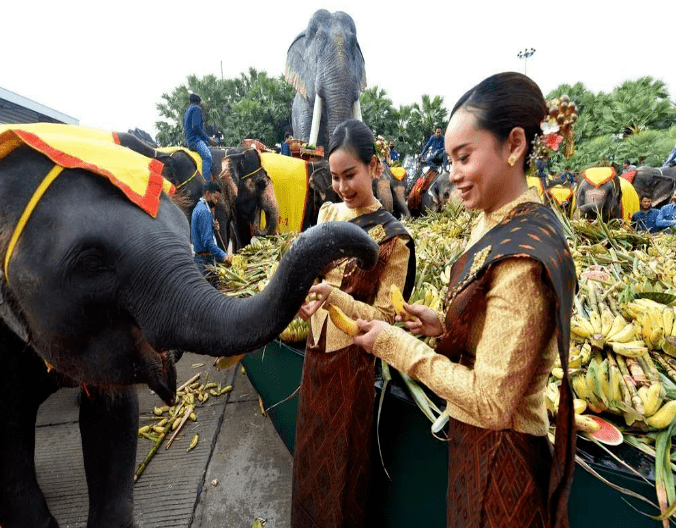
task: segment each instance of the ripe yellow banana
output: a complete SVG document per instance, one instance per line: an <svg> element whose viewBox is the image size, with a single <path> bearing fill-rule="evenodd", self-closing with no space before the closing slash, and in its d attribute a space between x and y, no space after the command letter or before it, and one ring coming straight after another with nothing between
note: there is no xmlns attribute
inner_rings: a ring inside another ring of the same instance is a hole
<svg viewBox="0 0 676 528"><path fill-rule="evenodd" d="M674 322L674 313L671 307L665 307L662 311L663 328L664 332L664 336L669 336L672 334Z"/></svg>
<svg viewBox="0 0 676 528"><path fill-rule="evenodd" d="M579 399L588 400L590 395L590 391L586 383L585 374L579 374L572 377L571 381L572 387Z"/></svg>
<svg viewBox="0 0 676 528"><path fill-rule="evenodd" d="M578 398L574 398L573 403L574 410L575 414L582 414L587 408L587 402L583 399Z"/></svg>
<svg viewBox="0 0 676 528"><path fill-rule="evenodd" d="M607 338L608 335L612 327L614 320L613 314L610 309L604 306L601 310L601 327L603 336Z"/></svg>
<svg viewBox="0 0 676 528"><path fill-rule="evenodd" d="M392 284L390 291L390 299L393 306L396 314L403 318L404 321L412 321L417 320L417 317L411 315L405 310L404 305L405 300L401 291L395 284ZM430 291L430 296L432 295Z"/></svg>
<svg viewBox="0 0 676 528"><path fill-rule="evenodd" d="M673 357L676 357L676 337L668 336L670 337L666 337L662 343L662 350L667 354Z"/></svg>
<svg viewBox="0 0 676 528"><path fill-rule="evenodd" d="M655 429L664 429L670 425L676 417L676 400L670 400L664 404L660 409L651 416L646 419L646 423L651 427Z"/></svg>
<svg viewBox="0 0 676 528"><path fill-rule="evenodd" d="M633 323L628 323L618 331L610 336L613 336L608 338L609 343L610 342L625 343L634 340L635 334L636 329Z"/></svg>
<svg viewBox="0 0 676 528"><path fill-rule="evenodd" d="M631 341L625 343L613 342L611 345L614 352L621 355L628 357L638 357L642 356L648 352L648 349L643 341Z"/></svg>
<svg viewBox="0 0 676 528"><path fill-rule="evenodd" d="M577 430L579 430L590 433L594 433L600 430L601 427L599 423L595 421L592 417L582 414L574 414L575 426Z"/></svg>
<svg viewBox="0 0 676 528"><path fill-rule="evenodd" d="M671 330L670 335L672 337L676 337L676 306L670 306L672 307L667 307L667 309L670 309L674 315L674 323Z"/></svg>
<svg viewBox="0 0 676 528"><path fill-rule="evenodd" d="M662 384L658 382L650 385L650 387L644 387L639 388L638 393L642 400L646 418L647 417L652 416L660 407L662 403L661 393L662 391Z"/></svg>
<svg viewBox="0 0 676 528"><path fill-rule="evenodd" d="M603 336L601 318L597 311L591 310L589 314L589 320L593 328L593 333L599 335Z"/></svg>
<svg viewBox="0 0 676 528"><path fill-rule="evenodd" d="M600 393L603 395L602 400L606 403L607 401L607 406L610 407L613 401L613 394L611 390L610 384L609 371L609 363L607 358L605 358L598 367L597 372L597 376L599 384L600 389Z"/></svg>
<svg viewBox="0 0 676 528"><path fill-rule="evenodd" d="M614 341L613 337L626 327L628 323L624 317L619 313L614 319L610 329L606 335L606 341Z"/></svg>
<svg viewBox="0 0 676 528"><path fill-rule="evenodd" d="M341 309L333 305L328 305L328 309L331 320L336 327L345 333L354 336L359 335L359 328L356 322L345 314Z"/></svg>

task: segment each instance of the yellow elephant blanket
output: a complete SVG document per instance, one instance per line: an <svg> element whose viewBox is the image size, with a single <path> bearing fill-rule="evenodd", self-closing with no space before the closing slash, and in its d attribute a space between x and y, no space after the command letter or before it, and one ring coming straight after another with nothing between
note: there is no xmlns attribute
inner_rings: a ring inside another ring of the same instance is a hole
<svg viewBox="0 0 676 528"><path fill-rule="evenodd" d="M279 220L278 229L279 233L295 231L300 231L302 224L308 192L308 182L307 161L274 153L264 152L260 154L262 166L272 180L275 194L279 209Z"/></svg>
<svg viewBox="0 0 676 528"><path fill-rule="evenodd" d="M147 158L127 148L118 145L114 133L79 126L45 123L17 124L0 125L0 160L21 145L26 145L45 155L59 166L70 169L79 168L104 177L121 190L127 198L151 216L155 218L159 207L160 196L163 191L169 194L174 193L174 186L161 175L164 164L156 160Z"/></svg>
<svg viewBox="0 0 676 528"><path fill-rule="evenodd" d="M619 178L622 194L621 207L622 205L622 218L628 223L630 224L632 216L640 209L640 200L638 194L632 184L627 180L623 178Z"/></svg>
<svg viewBox="0 0 676 528"><path fill-rule="evenodd" d="M189 149L184 147L161 147L154 149L157 151L165 154L172 155L178 151L182 151L189 155L193 159L200 174L202 174L202 159L198 152Z"/></svg>

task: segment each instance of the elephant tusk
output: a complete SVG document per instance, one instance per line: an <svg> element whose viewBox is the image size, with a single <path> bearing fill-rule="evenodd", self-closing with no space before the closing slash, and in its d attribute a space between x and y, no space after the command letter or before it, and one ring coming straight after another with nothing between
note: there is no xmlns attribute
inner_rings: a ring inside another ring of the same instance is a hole
<svg viewBox="0 0 676 528"><path fill-rule="evenodd" d="M358 97L353 106L353 114L354 118L360 121L363 121L360 103L360 101Z"/></svg>
<svg viewBox="0 0 676 528"><path fill-rule="evenodd" d="M321 97L316 94L315 98L311 128L309 140L309 145L317 145L318 136L322 113L322 109L323 105Z"/></svg>

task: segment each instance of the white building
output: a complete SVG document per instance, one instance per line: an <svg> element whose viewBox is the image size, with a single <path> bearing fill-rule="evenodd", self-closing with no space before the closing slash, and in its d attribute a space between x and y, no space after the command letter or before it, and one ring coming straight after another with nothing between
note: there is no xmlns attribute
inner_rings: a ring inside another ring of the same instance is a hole
<svg viewBox="0 0 676 528"><path fill-rule="evenodd" d="M25 123L47 122L48 123L61 123L79 125L79 120L33 101L15 93L0 87L0 124Z"/></svg>

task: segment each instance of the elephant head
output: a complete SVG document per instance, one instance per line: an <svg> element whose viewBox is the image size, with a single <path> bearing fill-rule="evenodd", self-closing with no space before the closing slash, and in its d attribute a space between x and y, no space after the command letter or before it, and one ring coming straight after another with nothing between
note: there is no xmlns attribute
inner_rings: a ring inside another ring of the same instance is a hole
<svg viewBox="0 0 676 528"><path fill-rule="evenodd" d="M295 38L287 53L286 80L297 90L292 109L293 136L313 144L327 145L331 133L339 123L349 118L361 119L361 110L359 104L359 92L366 87L366 81L364 59L356 37L356 29L353 19L344 12L331 13L322 9L313 14L306 29Z"/></svg>
<svg viewBox="0 0 676 528"><path fill-rule="evenodd" d="M607 221L612 218L622 218L622 193L620 179L612 167L595 167L584 170L575 193L575 206L576 213L586 218L594 218L600 214L603 220Z"/></svg>
<svg viewBox="0 0 676 528"><path fill-rule="evenodd" d="M235 299L220 293L206 282L195 264L189 245L189 232L186 218L164 193L160 195L156 218L133 203L106 179L80 169L66 169L53 181L37 204L12 251L8 252L9 237L38 186L54 166L51 160L23 145L0 160L1 237L0 247L7 258L1 286L3 321L26 337L37 354L65 378L103 391L145 382L165 401L172 402L175 391L175 371L170 350L177 349L214 356L232 355L250 351L270 341L293 319L314 279L334 259L350 255L362 258L370 265L376 264L377 246L362 230L345 222L318 226L301 235L286 253L270 283L261 294L245 299Z"/></svg>
<svg viewBox="0 0 676 528"><path fill-rule="evenodd" d="M219 178L221 186L225 189L225 193L234 208L237 237L240 247L246 245L250 242L253 235L270 235L276 232L279 219L279 209L272 181L261 164L261 158L257 150L252 148L246 149L233 148L227 150L222 162L223 168ZM258 229L261 212L265 214L266 225L264 230Z"/></svg>
<svg viewBox="0 0 676 528"><path fill-rule="evenodd" d="M455 184L451 183L449 172L442 172L435 177L427 191L423 195L421 201L421 212L429 211L440 212L448 201L452 199L459 199Z"/></svg>
<svg viewBox="0 0 676 528"><path fill-rule="evenodd" d="M669 202L672 194L676 186L676 168L661 168L639 167L632 182L639 196L647 193L652 199L653 207L660 207Z"/></svg>

